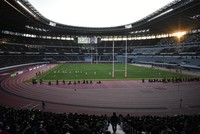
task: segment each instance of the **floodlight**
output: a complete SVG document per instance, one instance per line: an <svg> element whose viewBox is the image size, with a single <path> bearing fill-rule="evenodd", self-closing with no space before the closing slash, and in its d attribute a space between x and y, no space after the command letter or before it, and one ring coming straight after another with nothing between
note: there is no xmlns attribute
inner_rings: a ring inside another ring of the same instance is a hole
<svg viewBox="0 0 200 134"><path fill-rule="evenodd" d="M178 32L174 33L175 36L179 38L180 38L187 33L184 31L182 32Z"/></svg>

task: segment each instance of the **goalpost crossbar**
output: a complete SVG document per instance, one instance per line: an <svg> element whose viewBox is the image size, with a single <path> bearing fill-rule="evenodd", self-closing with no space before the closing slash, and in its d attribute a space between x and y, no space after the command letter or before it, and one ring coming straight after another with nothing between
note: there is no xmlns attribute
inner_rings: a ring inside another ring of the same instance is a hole
<svg viewBox="0 0 200 134"><path fill-rule="evenodd" d="M120 72L118 71L123 71L124 72L126 70L114 70L115 72L117 71Z"/></svg>

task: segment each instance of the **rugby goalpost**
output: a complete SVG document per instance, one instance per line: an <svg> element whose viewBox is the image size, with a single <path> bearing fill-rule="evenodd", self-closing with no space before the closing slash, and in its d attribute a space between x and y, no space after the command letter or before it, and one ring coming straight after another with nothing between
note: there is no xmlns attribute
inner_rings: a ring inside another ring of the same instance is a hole
<svg viewBox="0 0 200 134"><path fill-rule="evenodd" d="M112 75L113 79L115 76L115 72L120 71L124 71L124 77L127 77L128 76L127 71L127 38L125 41L125 52L124 59L125 57L124 64L124 70L116 70L115 67L115 53L114 49L115 47L115 43L113 39L112 53L112 58L113 56L112 63Z"/></svg>

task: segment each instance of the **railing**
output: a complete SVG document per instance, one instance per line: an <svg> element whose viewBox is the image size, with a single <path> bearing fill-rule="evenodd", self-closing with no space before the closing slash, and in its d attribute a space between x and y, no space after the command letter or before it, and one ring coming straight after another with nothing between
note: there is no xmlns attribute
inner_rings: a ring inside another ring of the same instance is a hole
<svg viewBox="0 0 200 134"><path fill-rule="evenodd" d="M23 64L15 65L6 67L0 68L0 71L2 71L15 68L18 67L20 67L30 65L44 64L50 63L48 62L34 62L36 63L31 63Z"/></svg>

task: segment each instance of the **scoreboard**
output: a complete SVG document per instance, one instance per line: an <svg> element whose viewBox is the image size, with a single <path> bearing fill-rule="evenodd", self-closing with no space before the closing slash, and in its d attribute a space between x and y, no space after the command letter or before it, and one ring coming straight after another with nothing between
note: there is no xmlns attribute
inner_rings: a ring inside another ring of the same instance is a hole
<svg viewBox="0 0 200 134"><path fill-rule="evenodd" d="M77 39L77 43L80 44L97 44L98 42L98 38L94 36L90 37L78 37Z"/></svg>

